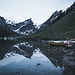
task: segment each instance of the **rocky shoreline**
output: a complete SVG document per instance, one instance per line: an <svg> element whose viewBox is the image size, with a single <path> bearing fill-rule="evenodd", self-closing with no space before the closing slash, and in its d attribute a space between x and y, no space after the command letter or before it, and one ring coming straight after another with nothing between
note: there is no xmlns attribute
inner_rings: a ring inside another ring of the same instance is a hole
<svg viewBox="0 0 75 75"><path fill-rule="evenodd" d="M75 75L75 49L66 48L66 47L64 48L64 47L54 47L54 49L50 49L50 48L48 49L50 53L51 52L52 55L52 59L51 56L49 58L55 66L59 65L61 67L64 66L64 75ZM56 52L54 53L54 52ZM52 51L52 52L51 51Z"/></svg>

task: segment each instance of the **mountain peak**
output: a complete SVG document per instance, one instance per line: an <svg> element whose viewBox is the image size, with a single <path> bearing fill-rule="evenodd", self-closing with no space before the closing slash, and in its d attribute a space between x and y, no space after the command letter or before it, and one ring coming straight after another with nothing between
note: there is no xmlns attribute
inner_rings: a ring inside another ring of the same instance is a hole
<svg viewBox="0 0 75 75"><path fill-rule="evenodd" d="M5 25L6 23L5 19L4 18L0 16L0 25Z"/></svg>
<svg viewBox="0 0 75 75"><path fill-rule="evenodd" d="M32 23L33 25L33 22L31 18L29 19L28 19L20 23L24 23L26 25Z"/></svg>
<svg viewBox="0 0 75 75"><path fill-rule="evenodd" d="M28 18L30 19L24 20L27 21L32 21L32 18Z"/></svg>

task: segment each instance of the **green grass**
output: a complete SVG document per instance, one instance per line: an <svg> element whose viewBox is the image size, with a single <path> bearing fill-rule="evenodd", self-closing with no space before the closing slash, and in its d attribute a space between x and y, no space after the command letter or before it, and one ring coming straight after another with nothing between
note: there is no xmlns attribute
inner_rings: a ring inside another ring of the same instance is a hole
<svg viewBox="0 0 75 75"><path fill-rule="evenodd" d="M27 36L23 37L25 38L32 39L56 39L54 40L61 39L68 39L75 38L75 10L72 11L72 12L67 15L57 22L48 27L47 27L43 30L38 33Z"/></svg>

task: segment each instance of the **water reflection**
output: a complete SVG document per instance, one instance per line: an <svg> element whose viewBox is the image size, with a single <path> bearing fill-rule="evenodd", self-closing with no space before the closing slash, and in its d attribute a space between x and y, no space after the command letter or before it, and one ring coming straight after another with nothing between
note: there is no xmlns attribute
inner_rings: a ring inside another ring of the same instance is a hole
<svg viewBox="0 0 75 75"><path fill-rule="evenodd" d="M11 44L7 43L9 44L5 46L7 47L3 49L4 48L1 48L1 52L2 50L6 53L4 54L0 54L0 56L3 55L4 55L4 56L3 60L1 57L2 60L0 60L0 75L63 75L63 69L58 66L57 67L53 65L53 63L44 55L40 49L41 48L38 48L35 44L31 44L27 42L19 42L15 44L13 43Z"/></svg>
<svg viewBox="0 0 75 75"><path fill-rule="evenodd" d="M10 49L14 43L15 42L7 41L0 40L0 60L3 59L6 53L9 52Z"/></svg>

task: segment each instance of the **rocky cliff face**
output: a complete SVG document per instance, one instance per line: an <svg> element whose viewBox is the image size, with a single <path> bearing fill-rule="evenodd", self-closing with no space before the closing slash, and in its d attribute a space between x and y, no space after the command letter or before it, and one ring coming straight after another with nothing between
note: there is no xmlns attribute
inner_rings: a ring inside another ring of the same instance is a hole
<svg viewBox="0 0 75 75"><path fill-rule="evenodd" d="M28 19L22 22L18 23L17 22L13 28L13 31L17 33L27 35L33 33L35 33L37 31L37 27L36 29L35 26L32 20L30 19L32 18Z"/></svg>
<svg viewBox="0 0 75 75"><path fill-rule="evenodd" d="M54 21L55 20L56 20L58 16L62 13L62 10L58 11L55 11L47 21L42 24L41 23L40 30L46 27L47 26L51 25Z"/></svg>
<svg viewBox="0 0 75 75"><path fill-rule="evenodd" d="M0 16L0 25L6 25L6 22L4 18Z"/></svg>

